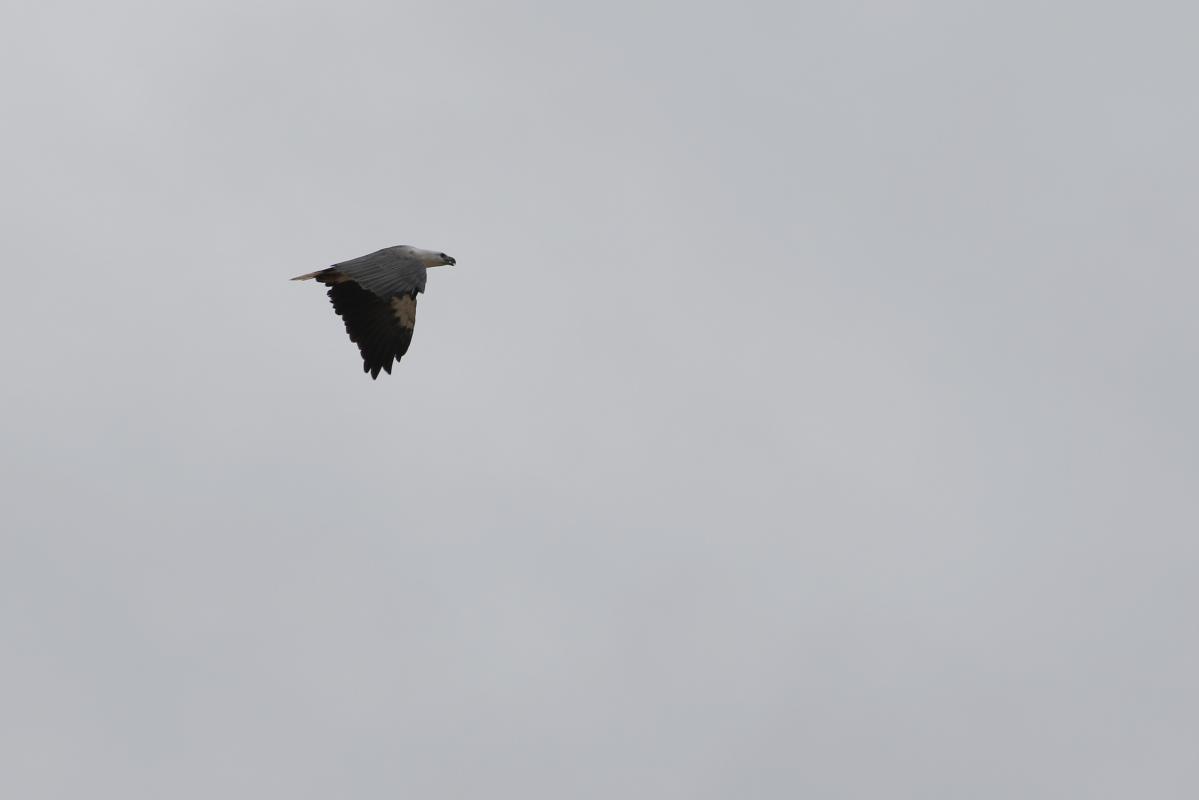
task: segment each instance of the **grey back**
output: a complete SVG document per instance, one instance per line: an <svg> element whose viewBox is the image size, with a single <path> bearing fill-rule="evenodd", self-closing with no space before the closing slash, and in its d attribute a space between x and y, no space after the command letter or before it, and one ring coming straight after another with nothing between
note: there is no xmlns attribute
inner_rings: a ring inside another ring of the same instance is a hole
<svg viewBox="0 0 1199 800"><path fill-rule="evenodd" d="M397 295L423 292L426 284L426 268L413 256L398 246L386 248L351 260L332 265L333 269L349 277L365 289L383 298L389 298Z"/></svg>

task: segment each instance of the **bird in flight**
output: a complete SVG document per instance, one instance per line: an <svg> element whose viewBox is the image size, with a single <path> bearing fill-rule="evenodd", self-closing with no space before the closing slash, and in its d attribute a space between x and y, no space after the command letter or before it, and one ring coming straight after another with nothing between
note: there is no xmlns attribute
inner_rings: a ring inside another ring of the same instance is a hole
<svg viewBox="0 0 1199 800"><path fill-rule="evenodd" d="M398 362L409 348L415 323L416 295L425 289L427 268L455 264L455 259L441 252L401 245L386 248L327 268L292 278L299 281L313 279L329 287L328 295L337 314L341 316L350 339L357 344L364 361L364 370L375 380L381 370L391 373L393 360Z"/></svg>

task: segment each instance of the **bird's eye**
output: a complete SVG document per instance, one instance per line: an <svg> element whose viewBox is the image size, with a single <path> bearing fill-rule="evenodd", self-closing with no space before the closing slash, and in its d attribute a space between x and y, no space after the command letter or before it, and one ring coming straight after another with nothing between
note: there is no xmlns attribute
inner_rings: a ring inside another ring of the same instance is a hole
<svg viewBox="0 0 1199 800"><path fill-rule="evenodd" d="M444 253L440 253L439 255L442 259L446 259L449 257Z"/></svg>

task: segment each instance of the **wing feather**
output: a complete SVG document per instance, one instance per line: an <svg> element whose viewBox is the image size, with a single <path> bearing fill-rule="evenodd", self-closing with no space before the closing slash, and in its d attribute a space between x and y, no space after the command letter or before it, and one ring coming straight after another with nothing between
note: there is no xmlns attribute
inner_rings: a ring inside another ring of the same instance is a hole
<svg viewBox="0 0 1199 800"><path fill-rule="evenodd" d="M316 278L329 286L328 295L336 312L342 319L349 337L358 347L364 363L364 372L369 372L375 380L381 370L390 374L393 361L399 361L406 353L411 343L415 321L416 292L385 300L359 285L356 280L336 280L340 275L336 271ZM403 306L408 313L398 314L392 303Z"/></svg>

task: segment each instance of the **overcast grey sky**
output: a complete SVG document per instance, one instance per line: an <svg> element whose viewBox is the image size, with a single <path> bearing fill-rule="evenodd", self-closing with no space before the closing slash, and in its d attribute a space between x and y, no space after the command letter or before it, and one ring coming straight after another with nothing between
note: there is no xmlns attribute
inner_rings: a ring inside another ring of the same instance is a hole
<svg viewBox="0 0 1199 800"><path fill-rule="evenodd" d="M1199 797L1197 244L1199 104L1195 6L1162 2L512 3L50 2L8 4L0 24L5 292L0 293L3 552L0 558L0 795L13 798L605 798L1155 798ZM286 278L399 242L450 252L459 265L430 273L411 350L393 376L371 382L321 290Z"/></svg>

